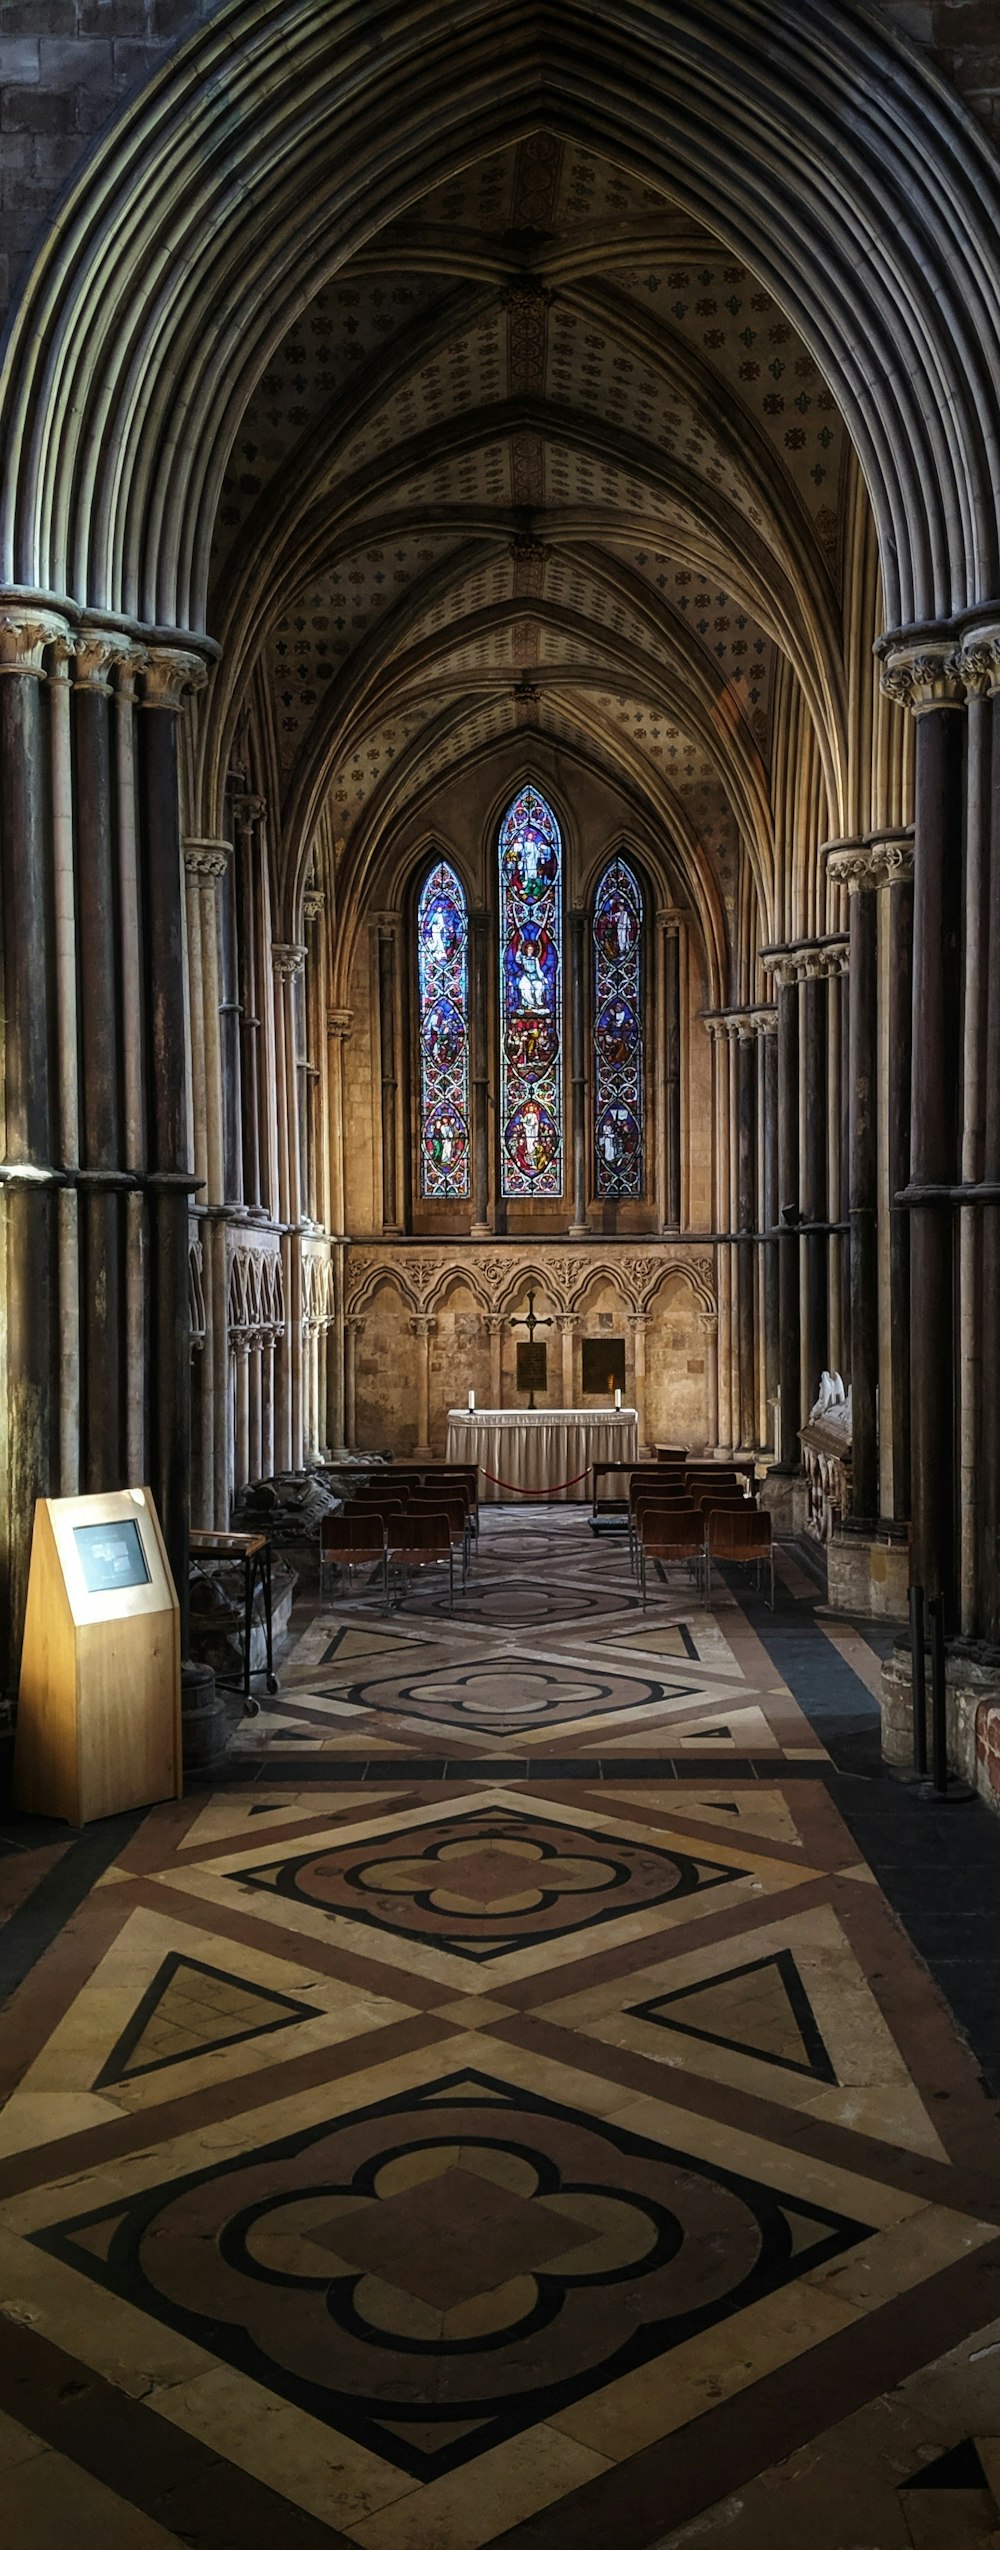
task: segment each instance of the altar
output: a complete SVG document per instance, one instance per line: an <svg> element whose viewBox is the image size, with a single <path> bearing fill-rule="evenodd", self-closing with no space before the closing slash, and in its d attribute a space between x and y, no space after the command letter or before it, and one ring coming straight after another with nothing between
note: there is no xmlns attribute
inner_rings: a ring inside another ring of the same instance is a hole
<svg viewBox="0 0 1000 2550"><path fill-rule="evenodd" d="M590 1468L594 1462L638 1459L638 1426L636 1409L549 1409L449 1410L446 1460L479 1465L481 1500L505 1502L501 1481L516 1495L543 1498L565 1488L566 1501L589 1502L591 1490Z"/></svg>

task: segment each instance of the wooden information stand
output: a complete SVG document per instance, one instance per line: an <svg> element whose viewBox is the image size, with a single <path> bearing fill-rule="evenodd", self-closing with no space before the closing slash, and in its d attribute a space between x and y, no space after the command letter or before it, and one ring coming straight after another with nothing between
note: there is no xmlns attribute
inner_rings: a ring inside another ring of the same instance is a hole
<svg viewBox="0 0 1000 2550"><path fill-rule="evenodd" d="M182 1794L179 1623L177 1599L151 1494L146 1488L36 1502L21 1669L14 1774L14 1801L21 1810L62 1818L75 1825Z"/></svg>

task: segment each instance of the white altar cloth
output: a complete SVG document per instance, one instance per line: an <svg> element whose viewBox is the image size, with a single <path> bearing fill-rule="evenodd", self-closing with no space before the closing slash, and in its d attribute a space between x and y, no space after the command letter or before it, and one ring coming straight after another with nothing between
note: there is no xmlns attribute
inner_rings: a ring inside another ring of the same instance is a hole
<svg viewBox="0 0 1000 2550"><path fill-rule="evenodd" d="M638 1459L638 1415L634 1409L598 1410L543 1408L534 1410L451 1409L448 1415L447 1460L480 1465L480 1498L504 1504L511 1501L494 1482L500 1478L521 1494L535 1493L539 1500L568 1480L574 1480L566 1501L588 1501L591 1493L590 1467L594 1462Z"/></svg>

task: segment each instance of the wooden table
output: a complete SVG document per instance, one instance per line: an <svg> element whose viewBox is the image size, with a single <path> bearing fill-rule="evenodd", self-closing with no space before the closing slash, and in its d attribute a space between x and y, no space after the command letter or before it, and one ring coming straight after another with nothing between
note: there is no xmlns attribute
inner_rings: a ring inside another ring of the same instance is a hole
<svg viewBox="0 0 1000 2550"><path fill-rule="evenodd" d="M258 1704L251 1697L251 1648L254 1598L258 1582L262 1590L266 1644L266 1688L271 1695L277 1691L278 1685L273 1669L271 1541L265 1534L215 1531L192 1529L190 1535L190 1555L199 1560L242 1564L244 1591L243 1658L243 1694L245 1714L254 1714Z"/></svg>
<svg viewBox="0 0 1000 2550"><path fill-rule="evenodd" d="M505 1492L528 1501L554 1499L589 1503L593 1463L617 1459L631 1466L637 1459L638 1423L635 1409L552 1409L454 1410L448 1411L447 1460L478 1463L485 1500L503 1503Z"/></svg>

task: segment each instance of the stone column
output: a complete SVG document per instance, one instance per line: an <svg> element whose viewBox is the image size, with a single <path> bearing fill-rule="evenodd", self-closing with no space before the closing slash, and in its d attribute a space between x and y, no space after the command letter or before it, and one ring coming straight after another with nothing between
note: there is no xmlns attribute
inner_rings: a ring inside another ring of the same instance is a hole
<svg viewBox="0 0 1000 2550"><path fill-rule="evenodd" d="M58 1157L65 1172L75 1172L80 1167L78 986L70 674L72 642L67 635L50 647L48 693L51 750L55 971L55 1020L58 1061ZM62 1495L76 1494L80 1486L81 1361L79 1199L77 1185L69 1179L57 1192L59 1343L60 1378L58 1483Z"/></svg>
<svg viewBox="0 0 1000 2550"><path fill-rule="evenodd" d="M717 1315L714 1311L698 1313L698 1324L704 1339L706 1382L706 1449L714 1450L718 1441L718 1382Z"/></svg>
<svg viewBox="0 0 1000 2550"><path fill-rule="evenodd" d="M849 965L848 1032L850 1105L850 1194L851 1382L853 1415L852 1508L855 1517L872 1526L879 1513L878 1385L879 1355L879 1314L877 1250L878 910L876 889L881 880L879 860L868 841L857 841L837 847L827 858L827 875L849 891Z"/></svg>
<svg viewBox="0 0 1000 2550"><path fill-rule="evenodd" d="M799 1241L797 1225L799 1212L799 1084L798 989L792 962L784 952L775 956L773 970L777 988L776 1057L778 1244L778 1384L780 1404L780 1456L782 1470L797 1470L800 1461L799 1430L802 1420L801 1393Z"/></svg>
<svg viewBox="0 0 1000 2550"><path fill-rule="evenodd" d="M764 1235L761 1242L762 1414L761 1442L772 1444L772 1412L779 1384L779 1283L777 1118L777 1009L757 1010L758 1052L758 1099L762 1127L760 1190L758 1202L758 1227Z"/></svg>
<svg viewBox="0 0 1000 2550"><path fill-rule="evenodd" d="M142 704L138 714L140 842L147 970L146 1059L151 1245L151 1305L150 1473L180 1605L182 1658L187 1658L189 1642L189 1497L191 1434L188 1275L188 1199L194 1182L188 1157L185 1062L186 1051L178 736L178 715L185 693L203 683L206 669L200 657L181 648L156 647L145 652Z"/></svg>
<svg viewBox="0 0 1000 2550"><path fill-rule="evenodd" d="M489 1204L490 1184L490 1071L488 982L490 915L485 909L475 909L471 916L472 996L472 1043L471 1052L473 1109L472 1136L473 1238L489 1237L492 1232Z"/></svg>
<svg viewBox="0 0 1000 2550"><path fill-rule="evenodd" d="M717 1449L730 1451L734 1437L734 1421L732 1403L732 1250L726 1236L730 1229L730 1043L724 1020L708 1019L707 1024L713 1047L713 1108L715 1147L714 1216L719 1240L715 1250L718 1311L717 1338Z"/></svg>
<svg viewBox="0 0 1000 2550"><path fill-rule="evenodd" d="M503 1406L503 1371L502 1350L505 1321L504 1315L497 1313L485 1314L485 1326L489 1337L490 1351L490 1382L491 1404L497 1411Z"/></svg>
<svg viewBox="0 0 1000 2550"><path fill-rule="evenodd" d="M578 1325L577 1317L573 1314L559 1314L556 1319L561 1338L562 1366L562 1403L567 1409L575 1406L575 1395L574 1342Z"/></svg>
<svg viewBox="0 0 1000 2550"><path fill-rule="evenodd" d="M431 1342L437 1330L437 1319L431 1314L422 1313L412 1316L409 1322L410 1332L417 1341L417 1395L418 1405L417 1428L418 1439L414 1448L414 1459L425 1460L430 1459L430 1362Z"/></svg>
<svg viewBox="0 0 1000 2550"><path fill-rule="evenodd" d="M397 1236L402 1228L398 1170L398 1077L396 1007L396 915L379 915L375 931L380 1069L381 1117L382 1227L386 1236Z"/></svg>
<svg viewBox="0 0 1000 2550"><path fill-rule="evenodd" d="M965 1025L966 1101L962 1151L962 1182L971 1202L960 1218L967 1229L976 1223L978 1246L967 1238L964 1249L963 1356L968 1414L963 1430L963 1627L1000 1646L1000 631L995 624L976 630L963 648L962 665L978 753L970 736L970 797L973 761L978 765L979 875L967 874ZM968 1494L968 1467L974 1467L978 1512ZM973 825L970 819L969 868L975 870ZM965 1616L970 1591L976 1605L973 1619Z"/></svg>
<svg viewBox="0 0 1000 2550"><path fill-rule="evenodd" d="M824 1222L827 1217L827 1124L828 1098L825 965L822 958L808 950L800 958L800 1199L806 1226ZM807 1226L804 1239L801 1359L801 1403L804 1412L814 1402L821 1371L828 1359L827 1278L827 1233Z"/></svg>
<svg viewBox="0 0 1000 2550"><path fill-rule="evenodd" d="M914 1582L943 1597L949 1629L957 1617L956 1415L955 1394L956 1331L953 1262L953 1188L957 1170L964 808L964 694L950 637L888 647L882 677L884 689L910 708L917 721L914 868L913 1014L910 1183L911 1229L910 1389L912 1436L912 1562Z"/></svg>
<svg viewBox="0 0 1000 2550"><path fill-rule="evenodd" d="M913 884L913 832L882 836L881 849L888 895L888 996L887 1181L889 1204L889 1304L892 1452L892 1509L895 1520L909 1520L911 1512L911 1418L909 1376L910 1297L910 1218L907 1206L894 1200L904 1194L909 1182L913 1009L912 974L914 893Z"/></svg>
<svg viewBox="0 0 1000 2550"><path fill-rule="evenodd" d="M0 1589L4 1618L4 1686L9 1693L16 1684L35 1498L53 1491L58 1453L57 1350L55 1104L51 1023L45 993L52 969L52 922L48 878L47 706L42 699L45 648L65 636L64 625L51 613L5 605L0 610L0 888L5 1046L5 1154L0 1184L5 1240L2 1262L5 1364L0 1513Z"/></svg>
<svg viewBox="0 0 1000 2550"><path fill-rule="evenodd" d="M842 1162L843 1148L841 1114L843 1078L842 1049L844 1022L847 955L845 950L843 965L832 967L827 983L827 1208L831 1225L843 1219ZM831 1228L828 1245L828 1340L830 1369L843 1373L846 1358L843 1309L844 1253L840 1232Z"/></svg>
<svg viewBox="0 0 1000 2550"><path fill-rule="evenodd" d="M736 1368L738 1375L737 1428L740 1447L752 1449L756 1441L756 1411L754 1333L754 1274L756 1210L756 1037L753 1013L744 1011L734 1022L736 1207L736 1225L739 1235L736 1250Z"/></svg>
<svg viewBox="0 0 1000 2550"><path fill-rule="evenodd" d="M346 1226L344 1156L344 1046L351 1030L352 1012L345 1009L331 1009L327 1013L328 1060L329 1078L331 1231L338 1237L344 1237Z"/></svg>
<svg viewBox="0 0 1000 2550"><path fill-rule="evenodd" d="M303 1096L306 1124L306 1205L314 1226L329 1229L329 1151L326 1074L319 1067L326 1012L325 912L327 899L322 889L312 885L303 896L303 914L308 950L305 991L307 1053L303 1073Z"/></svg>
<svg viewBox="0 0 1000 2550"><path fill-rule="evenodd" d="M86 632L75 638L72 695L73 786L76 841L78 958L83 995L79 1011L81 1163L80 1236L82 1321L81 1484L85 1492L119 1487L124 1480L122 1189L126 1182L123 1160L121 1017L117 955L117 860L112 802L110 679L120 650L107 634Z"/></svg>
<svg viewBox="0 0 1000 2550"><path fill-rule="evenodd" d="M263 1077L261 1046L263 1028L256 873L259 856L259 830L265 813L264 799L240 792L232 800L237 839L237 858L235 874L240 1003L239 1024L242 1107L243 1195L250 1214L262 1216L268 1189L261 1097Z"/></svg>
<svg viewBox="0 0 1000 2550"><path fill-rule="evenodd" d="M347 1448L352 1451L357 1449L357 1351L364 1334L365 1318L352 1313L345 1318L345 1439Z"/></svg>
<svg viewBox="0 0 1000 2550"><path fill-rule="evenodd" d="M681 1059L680 914L669 909L657 913L658 937L663 973L663 1078L662 1100L664 1165L663 1169L661 1227L671 1234L679 1233L681 1221Z"/></svg>
<svg viewBox="0 0 1000 2550"><path fill-rule="evenodd" d="M632 1343L631 1353L633 1396L637 1414L637 1428L639 1459L648 1457L646 1401L646 1343L648 1320L646 1312L630 1313L627 1321Z"/></svg>
<svg viewBox="0 0 1000 2550"><path fill-rule="evenodd" d="M237 1499L242 1496L250 1477L249 1396L250 1336L243 1331L234 1339L235 1385L234 1486Z"/></svg>
<svg viewBox="0 0 1000 2550"><path fill-rule="evenodd" d="M587 1082L584 1020L585 1016L586 912L576 908L568 914L568 944L570 967L571 1070L572 1100L571 1136L572 1144L572 1205L569 1237L585 1238L587 1229L587 1186L586 1110Z"/></svg>

